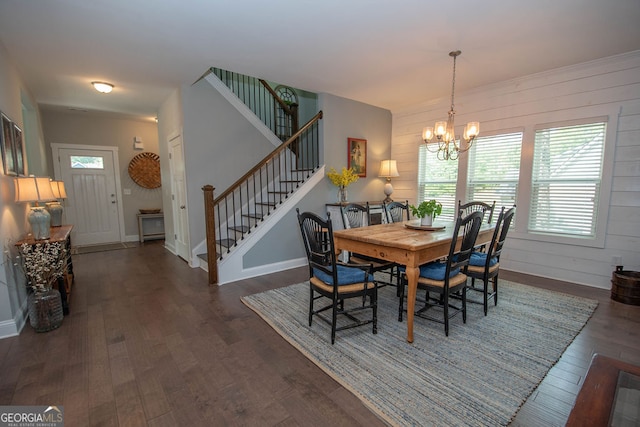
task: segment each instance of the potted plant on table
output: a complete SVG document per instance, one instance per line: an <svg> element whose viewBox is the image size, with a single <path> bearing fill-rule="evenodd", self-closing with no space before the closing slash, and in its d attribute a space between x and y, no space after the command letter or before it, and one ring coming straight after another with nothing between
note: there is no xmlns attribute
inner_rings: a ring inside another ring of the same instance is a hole
<svg viewBox="0 0 640 427"><path fill-rule="evenodd" d="M420 225L425 226L433 226L433 221L437 216L441 214L442 210L442 204L433 199L430 200L421 202L417 207L413 205L409 206L413 215L416 217L420 218Z"/></svg>
<svg viewBox="0 0 640 427"><path fill-rule="evenodd" d="M346 169L348 168L343 167L341 173L338 173L334 168L330 168L329 173L328 171L327 176L332 183L338 187L338 203L347 203L347 195L346 188L352 183L356 182L360 177L354 172L352 168Z"/></svg>

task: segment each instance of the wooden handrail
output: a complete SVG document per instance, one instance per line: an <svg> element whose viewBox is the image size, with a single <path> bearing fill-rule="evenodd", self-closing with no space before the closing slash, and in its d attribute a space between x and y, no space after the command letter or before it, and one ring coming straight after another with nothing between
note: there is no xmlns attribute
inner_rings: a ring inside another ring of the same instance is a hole
<svg viewBox="0 0 640 427"><path fill-rule="evenodd" d="M320 111L300 129L285 142L276 148L251 169L229 187L214 200L214 205L218 203L231 193L241 184L271 160L279 153L285 149L290 145L303 133L323 117L323 112Z"/></svg>
<svg viewBox="0 0 640 427"><path fill-rule="evenodd" d="M288 115L293 115L294 113L291 109L279 96L270 86L266 81L262 79L258 79L259 81L265 88L274 98L285 112Z"/></svg>
<svg viewBox="0 0 640 427"><path fill-rule="evenodd" d="M215 216L214 207L215 206L213 193L215 189L210 185L205 185L202 189L204 193L204 197L206 236L208 275L209 284L213 284L218 282L217 256L216 241Z"/></svg>

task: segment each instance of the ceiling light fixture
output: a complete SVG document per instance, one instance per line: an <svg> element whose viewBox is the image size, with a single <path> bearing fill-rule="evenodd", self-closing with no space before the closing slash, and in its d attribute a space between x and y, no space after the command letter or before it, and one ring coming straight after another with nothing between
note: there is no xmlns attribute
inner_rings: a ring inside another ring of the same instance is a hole
<svg viewBox="0 0 640 427"><path fill-rule="evenodd" d="M95 81L91 83L98 92L105 93L109 93L113 90L114 86L112 84L104 82Z"/></svg>
<svg viewBox="0 0 640 427"><path fill-rule="evenodd" d="M456 139L454 125L454 118L455 114L454 107L455 78L456 58L461 54L460 50L449 52L449 56L453 57L453 75L452 84L451 107L449 112L447 121L439 121L435 123L435 128L429 127L425 127L423 130L422 138L426 144L428 150L437 154L438 159L443 160L456 160L460 152L464 152L470 149L475 139L479 133L479 122L469 122L465 127L463 135L463 139L467 144L466 148L462 149ZM434 147L437 142L437 151L430 150L429 145L435 136L438 141L434 141Z"/></svg>

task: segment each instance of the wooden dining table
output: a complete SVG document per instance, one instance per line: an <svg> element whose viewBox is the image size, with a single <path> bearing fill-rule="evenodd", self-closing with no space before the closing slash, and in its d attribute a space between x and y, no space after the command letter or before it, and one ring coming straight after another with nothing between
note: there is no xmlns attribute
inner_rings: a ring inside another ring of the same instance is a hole
<svg viewBox="0 0 640 427"><path fill-rule="evenodd" d="M397 263L405 266L408 284L407 307L407 342L413 343L413 323L420 265L448 256L455 223L451 222L434 223L434 228L440 226L445 228L437 230L429 230L419 227L419 220L412 220L398 223L374 225L350 229L333 231L334 241L336 250L354 252ZM489 243L492 237L495 224L483 223L476 241L477 244ZM458 245L462 241L458 236Z"/></svg>

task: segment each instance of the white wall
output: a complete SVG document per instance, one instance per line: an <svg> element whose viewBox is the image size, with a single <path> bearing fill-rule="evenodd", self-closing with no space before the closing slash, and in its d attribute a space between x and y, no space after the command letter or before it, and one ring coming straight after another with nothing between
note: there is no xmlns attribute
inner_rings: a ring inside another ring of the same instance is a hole
<svg viewBox="0 0 640 427"><path fill-rule="evenodd" d="M0 338L18 334L25 322L26 298L26 289L24 277L19 269L14 266L13 243L19 240L28 232L28 225L26 220L27 204L15 204L14 183L14 178L5 174L2 166L0 166L0 241L2 245L2 260L0 264ZM27 89L22 82L18 72L7 53L4 47L0 42L0 110L25 130L22 115L22 105L24 100L30 106L36 104ZM27 163L43 164L40 158L29 157L30 152L43 152L39 117L37 113L30 116L37 123L30 123L28 127L31 133L29 140L25 139L25 143L37 145L34 150L27 149ZM45 176L47 171L36 167Z"/></svg>
<svg viewBox="0 0 640 427"><path fill-rule="evenodd" d="M466 93L456 93L456 122L459 128L472 119L481 121L481 133L523 128L524 134L516 226L510 233L501 262L504 269L604 288L610 288L611 273L614 269L612 257L618 255L622 257L622 264L629 270L640 270L640 51L517 79ZM579 244L558 243L528 233L526 229L530 191L530 179L534 126L538 124L593 117L609 115L609 127L617 131L607 137L606 148L613 157L611 165L605 168L603 190L610 203L599 214L608 216L607 221L599 226L605 228L602 244L590 247ZM398 167L401 177L394 180L395 196L415 201L417 196L417 157L422 128L446 117L450 102L448 98L393 112L392 157L398 160ZM464 74L473 70L459 69L457 79L464 78ZM458 189L464 188L464 183L458 183ZM461 168L466 160L463 154Z"/></svg>

